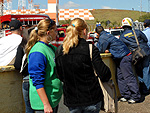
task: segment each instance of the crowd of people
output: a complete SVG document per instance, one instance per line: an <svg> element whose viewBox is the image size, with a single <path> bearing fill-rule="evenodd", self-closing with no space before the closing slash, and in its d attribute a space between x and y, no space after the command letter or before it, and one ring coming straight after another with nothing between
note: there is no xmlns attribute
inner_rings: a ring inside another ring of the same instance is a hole
<svg viewBox="0 0 150 113"><path fill-rule="evenodd" d="M144 22L145 30L143 31L138 30L134 30L133 21L131 18L124 18L122 21L122 27L124 30L123 34L121 35L119 39L104 30L103 25L96 26L95 31L97 34L96 42L92 46L92 60L91 60L89 48L89 44L86 40L88 37L88 28L87 23L83 20L79 18L74 18L71 22L66 31L66 37L65 37L62 45L57 48L50 43L55 40L57 35L57 29L55 21L48 19L41 20L36 27L22 28L22 23L17 20L12 20L9 25L12 34L8 36L0 38L0 66L14 65L17 70L20 70L23 76L22 90L24 98L26 110L26 113L57 113L59 105L60 100L63 93L64 97L64 103L68 108L71 113L99 113L101 109L103 99L103 95L102 90L99 84L98 78L95 76L94 71L95 69L98 76L102 82L107 82L111 77L111 72L109 68L105 64L100 56L100 53L106 53L110 52L114 61L116 65L116 79L119 89L121 96L119 100L123 102L127 102L131 104L136 103L141 101L142 95L146 95L150 94L150 72L149 68L150 56L150 20L146 19ZM146 57L142 58L137 64L133 65L132 60L132 53L138 46L136 42L134 31L135 31L138 40L141 48L146 54Z"/></svg>

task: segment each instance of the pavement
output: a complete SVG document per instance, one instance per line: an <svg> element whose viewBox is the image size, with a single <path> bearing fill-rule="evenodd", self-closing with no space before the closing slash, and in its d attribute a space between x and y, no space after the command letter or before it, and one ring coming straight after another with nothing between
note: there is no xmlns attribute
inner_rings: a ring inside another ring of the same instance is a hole
<svg viewBox="0 0 150 113"><path fill-rule="evenodd" d="M144 100L143 98L143 102L139 103L132 104L128 104L128 102L119 102L118 100L118 113L150 113L150 95L148 95L144 97L144 96L143 95ZM59 105L58 113L69 113L69 111L67 107L63 104L63 98L62 98ZM100 113L105 113L107 112L100 111Z"/></svg>

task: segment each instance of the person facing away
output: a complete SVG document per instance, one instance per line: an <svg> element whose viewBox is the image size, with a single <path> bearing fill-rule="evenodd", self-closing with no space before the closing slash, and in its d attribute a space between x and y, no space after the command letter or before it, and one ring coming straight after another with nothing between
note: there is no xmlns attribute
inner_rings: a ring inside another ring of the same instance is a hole
<svg viewBox="0 0 150 113"><path fill-rule="evenodd" d="M135 69L138 76L138 78L140 82L140 89L141 93L145 95L149 94L149 91L148 91L150 87L150 76L149 63L150 59L149 54L150 56L150 50L147 44L148 41L147 38L143 32L139 30L135 30L135 32L137 36L137 38L139 42L140 48L144 50L143 51L147 54L147 56L143 58L140 62L135 65ZM132 28L133 26L133 21L132 19L127 17L122 20L122 26L124 30L123 34L120 37L120 38L127 46L131 52L138 47L137 44Z"/></svg>
<svg viewBox="0 0 150 113"><path fill-rule="evenodd" d="M132 65L132 56L129 50L125 44L120 40L116 38L116 37L109 33L105 31L104 30L102 26L97 26L95 30L99 35L99 40L96 45L101 53L104 53L109 51L111 53L116 64L117 70L117 79L118 85L121 95L120 101L128 101L128 103L134 103L138 101L140 101L141 96L139 91L138 84L136 78L136 77L133 72Z"/></svg>
<svg viewBox="0 0 150 113"><path fill-rule="evenodd" d="M143 32L146 36L148 40L147 45L148 43L149 49L150 47L150 19L146 19L144 22L144 26L145 28Z"/></svg>
<svg viewBox="0 0 150 113"><path fill-rule="evenodd" d="M9 23L10 29L10 30L12 34L4 37L0 38L0 66L6 66L10 64L11 65L15 64L14 63L15 58L17 50L18 47L22 40L21 33L22 35L22 23L18 20L13 20Z"/></svg>
<svg viewBox="0 0 150 113"><path fill-rule="evenodd" d="M100 56L100 54L97 48L93 45L92 50L92 63L90 56L89 43L86 41L88 32L88 27L85 21L79 18L74 18L71 22L66 31L66 36L62 45L58 47L58 48L55 54L56 67L57 71L58 77L63 83L64 99L64 104L69 108L70 112L71 113L99 113L101 107L103 96L103 94L97 77L95 76L93 68L95 69L97 74L99 78L100 76L101 81L106 82L110 79L111 75L109 68L105 65Z"/></svg>
<svg viewBox="0 0 150 113"><path fill-rule="evenodd" d="M33 27L26 29L27 28L23 29L23 32L22 33L23 39L20 45L18 46L17 51L16 57L14 65L15 69L19 70L23 77L22 88L23 97L25 102L25 109L26 113L34 113L34 111L31 107L29 97L29 76L28 69L27 60L25 52L25 46L29 38L29 36L30 32L28 32L32 29L34 29L34 27Z"/></svg>
<svg viewBox="0 0 150 113"><path fill-rule="evenodd" d="M27 44L26 48L26 52L28 59L28 63L29 81L30 85L29 92L30 101L32 109L33 109L37 112L35 113L57 113L58 107L62 94L62 84L58 78L57 79L56 72L55 57L55 53L56 47L51 44L51 41L55 40L57 33L57 31L55 21L54 21L50 19L44 19L39 22L36 29L32 30L30 34L30 38Z"/></svg>

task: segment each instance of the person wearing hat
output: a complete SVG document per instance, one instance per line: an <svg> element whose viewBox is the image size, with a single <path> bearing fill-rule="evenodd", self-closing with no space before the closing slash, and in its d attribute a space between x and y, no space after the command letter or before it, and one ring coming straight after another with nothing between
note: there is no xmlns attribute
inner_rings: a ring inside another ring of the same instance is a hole
<svg viewBox="0 0 150 113"><path fill-rule="evenodd" d="M146 19L144 22L144 26L145 28L143 32L146 36L148 40L148 43L147 43L150 48L150 19Z"/></svg>
<svg viewBox="0 0 150 113"><path fill-rule="evenodd" d="M127 102L127 100L129 104L134 104L132 103L140 102L141 96L138 86L138 84L136 78L136 77L133 72L132 67L132 63L131 61L132 57L131 53L126 45L120 40L108 32L106 32L102 26L97 26L95 29L95 30L99 35L99 39L96 45L99 50L101 53L105 53L110 52L112 55L112 57L116 66L116 78L118 85L121 96L121 98L119 100L122 102Z"/></svg>
<svg viewBox="0 0 150 113"><path fill-rule="evenodd" d="M150 69L149 65L150 59L150 50L148 45L147 44L148 41L146 35L141 31L136 29L135 31L137 38L139 42L140 48L145 52L147 56L142 59L141 60L141 61L136 64L135 67L136 72L138 76L140 86L140 90L141 94L146 95L150 94ZM135 37L135 36L132 29L133 29L133 20L130 18L127 17L122 20L122 26L124 30L124 31L120 37L120 38L127 46L131 52L136 49L138 45L137 44Z"/></svg>
<svg viewBox="0 0 150 113"><path fill-rule="evenodd" d="M22 23L18 20L12 20L9 25L10 26L10 30L12 34L4 37L0 38L0 66L13 65L14 63L15 58L18 46L21 43L22 39L21 35L22 33Z"/></svg>

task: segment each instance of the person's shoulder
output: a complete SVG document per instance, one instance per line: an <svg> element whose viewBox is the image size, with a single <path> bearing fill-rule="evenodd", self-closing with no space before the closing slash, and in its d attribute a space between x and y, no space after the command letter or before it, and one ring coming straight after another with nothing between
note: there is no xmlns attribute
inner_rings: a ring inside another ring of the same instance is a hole
<svg viewBox="0 0 150 113"><path fill-rule="evenodd" d="M22 39L22 36L18 34L12 34L7 36L12 36L21 37Z"/></svg>

